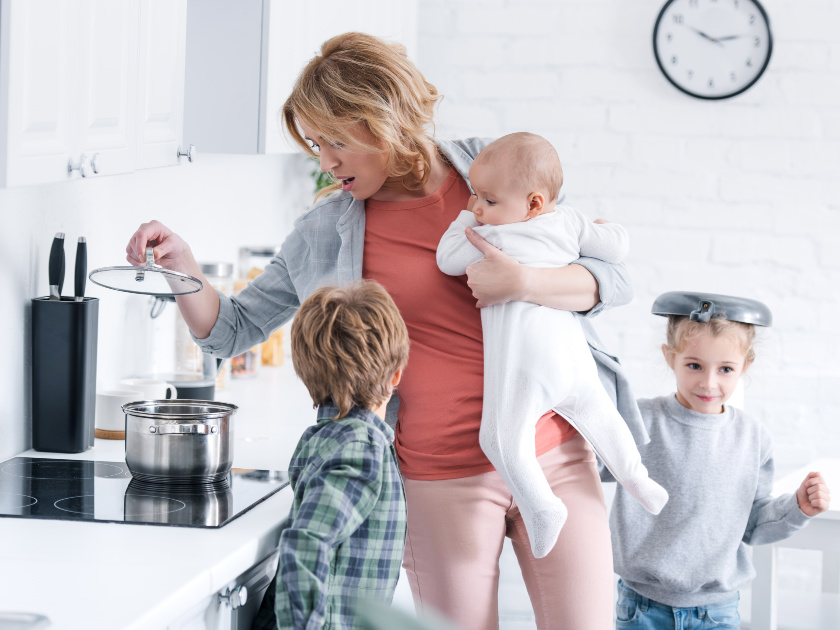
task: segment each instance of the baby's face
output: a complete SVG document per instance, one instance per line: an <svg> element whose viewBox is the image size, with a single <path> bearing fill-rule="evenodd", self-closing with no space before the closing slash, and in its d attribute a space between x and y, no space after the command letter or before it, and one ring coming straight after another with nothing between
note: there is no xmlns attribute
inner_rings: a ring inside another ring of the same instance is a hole
<svg viewBox="0 0 840 630"><path fill-rule="evenodd" d="M474 192L471 202L471 209L477 221L482 224L495 225L501 225L528 220L528 197L517 187L509 169L505 169L503 161L496 161L488 163L479 161L473 163L469 173L470 184Z"/></svg>

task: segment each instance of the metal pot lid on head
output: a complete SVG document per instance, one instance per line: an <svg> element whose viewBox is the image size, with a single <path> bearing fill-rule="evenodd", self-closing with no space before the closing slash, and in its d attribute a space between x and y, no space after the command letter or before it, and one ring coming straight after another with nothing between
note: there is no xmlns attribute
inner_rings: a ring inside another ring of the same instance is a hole
<svg viewBox="0 0 840 630"><path fill-rule="evenodd" d="M651 309L652 314L663 316L673 315L689 317L693 321L706 323L713 318L720 318L743 323L767 327L772 325L772 314L768 306L757 300L747 298L700 292L671 291L663 294L656 298Z"/></svg>

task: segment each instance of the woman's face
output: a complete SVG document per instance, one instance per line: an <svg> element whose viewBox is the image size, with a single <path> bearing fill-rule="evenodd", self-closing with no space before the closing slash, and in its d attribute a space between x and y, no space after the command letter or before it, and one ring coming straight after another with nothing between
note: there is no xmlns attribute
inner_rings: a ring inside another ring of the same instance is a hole
<svg viewBox="0 0 840 630"><path fill-rule="evenodd" d="M318 130L301 121L297 121L306 139L319 156L321 170L325 172L331 171L336 180L341 184L342 190L349 192L355 199L364 200L372 197L383 187L388 176L386 169L388 158L388 151L370 132L363 123L357 123L351 130L349 135L362 144L382 147L378 152L372 152L345 145L322 136Z"/></svg>

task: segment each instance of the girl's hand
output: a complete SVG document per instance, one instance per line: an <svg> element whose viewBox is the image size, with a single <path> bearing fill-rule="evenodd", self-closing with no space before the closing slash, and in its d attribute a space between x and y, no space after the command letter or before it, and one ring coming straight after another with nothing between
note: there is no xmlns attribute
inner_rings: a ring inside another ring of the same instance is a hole
<svg viewBox="0 0 840 630"><path fill-rule="evenodd" d="M131 238L126 248L126 260L133 265L145 265L145 247L154 247L155 262L165 268L175 271L190 273L195 265L191 250L183 239L158 221L154 220L140 226Z"/></svg>
<svg viewBox="0 0 840 630"><path fill-rule="evenodd" d="M467 283L478 301L476 307L481 308L520 299L524 284L524 277L523 266L517 261L486 241L471 228L466 227L466 238L484 255L484 259L467 267Z"/></svg>
<svg viewBox="0 0 840 630"><path fill-rule="evenodd" d="M829 509L830 503L830 491L823 478L819 472L810 472L797 490L796 495L798 504L801 511L809 517L815 516Z"/></svg>

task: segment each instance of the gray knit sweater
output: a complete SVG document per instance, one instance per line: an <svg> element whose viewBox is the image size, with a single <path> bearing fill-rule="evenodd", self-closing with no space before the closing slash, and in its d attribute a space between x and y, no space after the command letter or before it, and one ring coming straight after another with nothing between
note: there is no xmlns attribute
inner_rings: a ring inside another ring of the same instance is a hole
<svg viewBox="0 0 840 630"><path fill-rule="evenodd" d="M773 470L772 446L769 434L762 424L738 409L727 406L723 414L711 415L698 413L683 407L673 395L637 401L652 441L638 448L651 477L667 489L670 499L659 516L652 515L618 485L610 519L615 570L629 587L654 601L678 607L707 605L726 600L751 580L755 574L745 544L767 544L786 538L805 525L809 519L799 508L794 493L772 498ZM602 469L602 480L613 481L607 471Z"/></svg>

